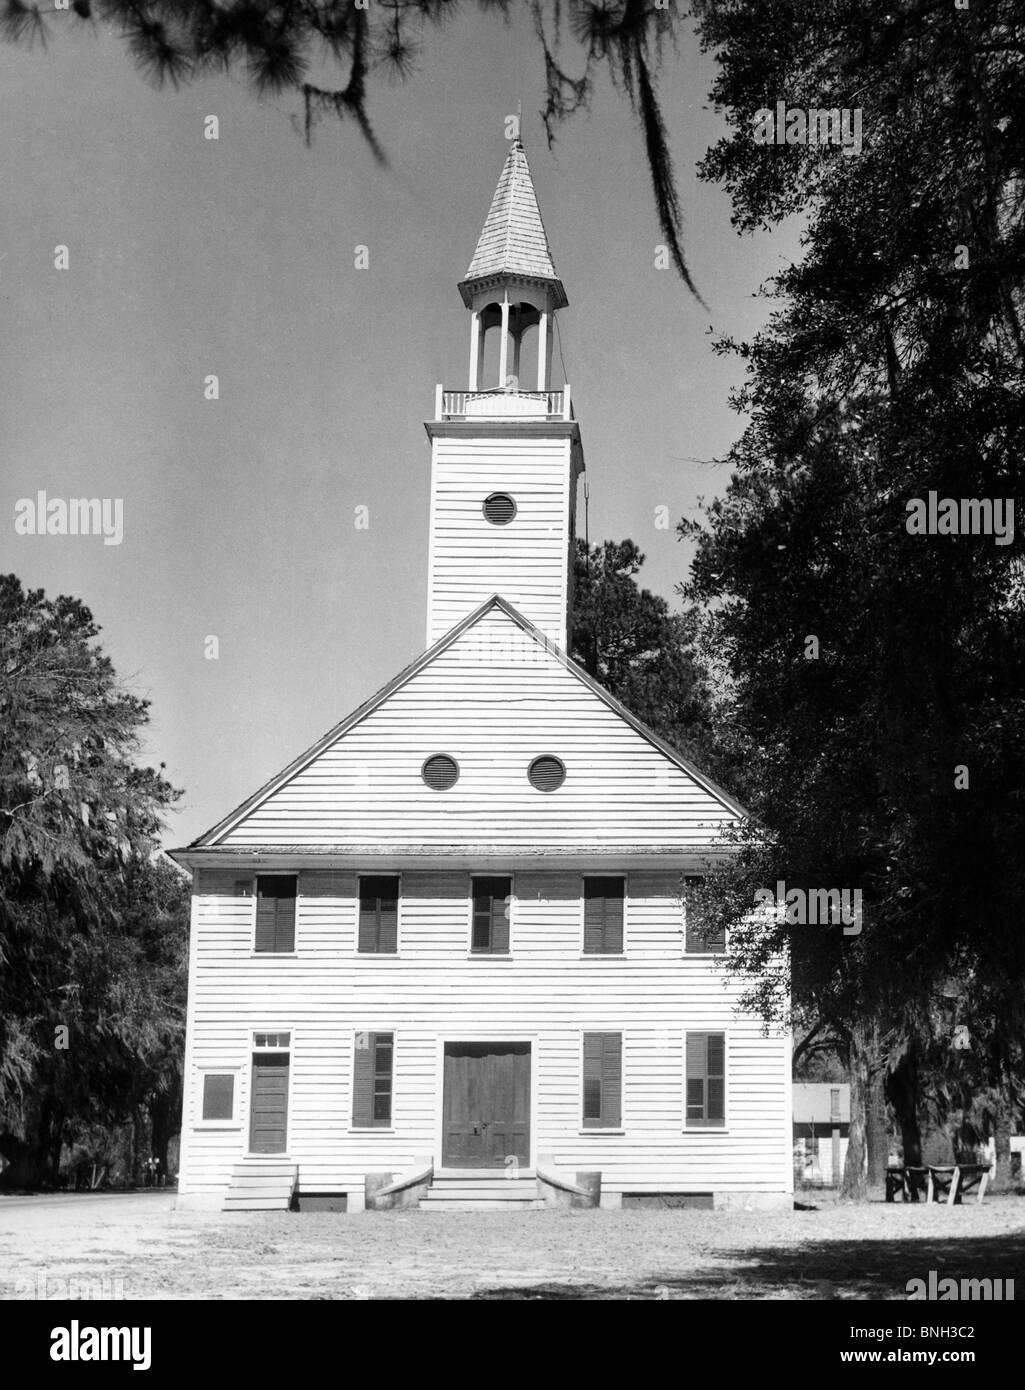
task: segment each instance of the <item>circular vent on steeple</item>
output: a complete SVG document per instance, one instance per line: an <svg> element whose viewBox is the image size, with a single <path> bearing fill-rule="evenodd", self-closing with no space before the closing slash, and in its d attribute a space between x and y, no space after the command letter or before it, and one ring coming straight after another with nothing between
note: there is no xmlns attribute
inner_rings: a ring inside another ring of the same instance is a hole
<svg viewBox="0 0 1025 1390"><path fill-rule="evenodd" d="M564 764L556 757L549 755L544 755L535 759L530 765L528 772L529 781L538 790L544 792L551 792L561 787L565 779L566 771Z"/></svg>
<svg viewBox="0 0 1025 1390"><path fill-rule="evenodd" d="M482 510L486 520L491 524L500 526L509 524L515 517L517 509L514 499L506 493L492 493L485 499Z"/></svg>
<svg viewBox="0 0 1025 1390"><path fill-rule="evenodd" d="M457 782L459 775L459 767L454 759L446 755L434 755L425 761L421 771L422 779L428 787L434 790L446 790L450 788Z"/></svg>

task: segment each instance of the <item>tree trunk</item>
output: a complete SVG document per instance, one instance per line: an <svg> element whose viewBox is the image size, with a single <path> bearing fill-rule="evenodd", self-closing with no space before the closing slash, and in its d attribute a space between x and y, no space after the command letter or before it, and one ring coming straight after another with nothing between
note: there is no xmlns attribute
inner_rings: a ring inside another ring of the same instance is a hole
<svg viewBox="0 0 1025 1390"><path fill-rule="evenodd" d="M170 1141L179 1130L181 1117L182 1089L180 1078L176 1078L168 1090L152 1097L149 1103L149 1111L151 1127L151 1152L158 1165L158 1174L166 1180L170 1174L168 1154Z"/></svg>
<svg viewBox="0 0 1025 1390"><path fill-rule="evenodd" d="M1009 1112L1009 1097L1002 1094L993 1119L993 1135L995 1143L996 1157L995 1173L992 1186L995 1191L1010 1191L1012 1186L1010 1139L1011 1126Z"/></svg>
<svg viewBox="0 0 1025 1390"><path fill-rule="evenodd" d="M889 1140L883 1069L876 1064L871 1075L869 1091L866 1101L867 1177L869 1189L880 1189L884 1187L889 1151Z"/></svg>
<svg viewBox="0 0 1025 1390"><path fill-rule="evenodd" d="M907 1052L890 1072L886 1084L887 1095L900 1131L904 1165L920 1166L922 1161L922 1144L921 1131L918 1115L918 1095L919 1085L917 1056L913 1049Z"/></svg>
<svg viewBox="0 0 1025 1390"><path fill-rule="evenodd" d="M848 1037L847 1056L850 1082L851 1116L847 1154L840 1195L842 1200L863 1201L867 1199L869 1107L872 1101L873 1082L878 1074L879 1052L876 1031L873 1025L864 1020L853 1024Z"/></svg>

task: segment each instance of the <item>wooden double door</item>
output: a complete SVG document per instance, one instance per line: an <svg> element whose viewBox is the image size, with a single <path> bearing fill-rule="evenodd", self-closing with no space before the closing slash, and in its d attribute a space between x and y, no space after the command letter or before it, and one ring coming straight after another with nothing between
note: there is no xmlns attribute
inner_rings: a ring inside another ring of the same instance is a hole
<svg viewBox="0 0 1025 1390"><path fill-rule="evenodd" d="M518 1042L455 1042L445 1044L442 1167L503 1168L511 1158L525 1168L530 1162L530 1044Z"/></svg>

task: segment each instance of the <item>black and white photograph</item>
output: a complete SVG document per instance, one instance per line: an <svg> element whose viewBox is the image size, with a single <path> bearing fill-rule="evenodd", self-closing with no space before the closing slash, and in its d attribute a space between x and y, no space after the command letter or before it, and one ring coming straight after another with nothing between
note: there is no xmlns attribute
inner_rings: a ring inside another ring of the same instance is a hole
<svg viewBox="0 0 1025 1390"><path fill-rule="evenodd" d="M1025 229L1025 6L1005 0L0 0L0 380L0 1291L11 1349L32 1375L295 1373L299 1349L359 1325L373 1302L686 1302L658 1331L749 1374L788 1339L793 1369L956 1362L1001 1375L1018 1340L1009 1303L1025 1299Z"/></svg>

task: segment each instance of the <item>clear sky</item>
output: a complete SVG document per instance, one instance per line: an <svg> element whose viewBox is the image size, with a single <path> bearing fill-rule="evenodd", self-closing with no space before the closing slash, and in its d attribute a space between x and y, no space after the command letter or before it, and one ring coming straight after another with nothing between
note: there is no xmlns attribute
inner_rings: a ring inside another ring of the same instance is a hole
<svg viewBox="0 0 1025 1390"><path fill-rule="evenodd" d="M164 838L180 846L208 828L423 650L426 596L429 448L422 422L432 414L435 382L464 388L469 325L456 286L468 266L505 156L504 119L523 101L523 137L556 265L571 301L560 317L554 379L570 381L588 469L591 539L634 537L648 557L642 581L670 598L689 558L672 531L655 529L655 508L666 505L674 521L726 486L727 471L697 462L723 455L742 427L727 403L741 366L713 355L711 332L750 337L768 314L756 288L797 253L795 229L738 238L724 192L698 183L693 166L724 127L706 101L714 67L688 35L668 58L660 87L685 210L687 260L712 313L703 311L671 271L654 269L658 232L640 133L622 97L600 84L591 112L566 122L549 153L537 113L543 102L542 56L524 15L510 24L467 7L458 23L427 33L418 72L404 85L375 84L370 108L391 167L378 167L355 127L323 120L310 150L302 142L291 97L259 102L239 80L214 76L177 92L149 87L113 34L54 21L47 51L0 46L0 111L6 143L0 225L0 378L3 382L0 565L31 587L76 595L92 609L117 670L153 705L144 754L186 792ZM124 541L107 547L100 537L16 535L14 503L41 490L51 496L123 499ZM220 400L204 400L206 375L219 376ZM204 140L204 118L218 116L220 140ZM355 507L370 507L370 529L354 529ZM69 269L54 269L55 246L69 247ZM369 247L369 269L354 269L355 246ZM204 657L209 635L219 639L218 660Z"/></svg>

